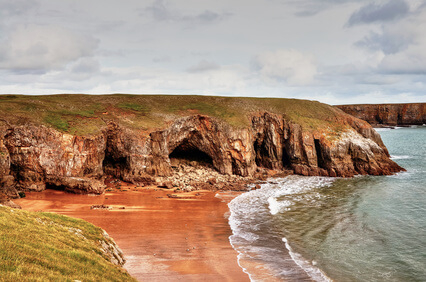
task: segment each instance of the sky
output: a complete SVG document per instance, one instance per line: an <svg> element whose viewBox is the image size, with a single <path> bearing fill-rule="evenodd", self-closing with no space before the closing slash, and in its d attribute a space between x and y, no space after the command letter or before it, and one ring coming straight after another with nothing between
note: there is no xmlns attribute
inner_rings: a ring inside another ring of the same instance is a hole
<svg viewBox="0 0 426 282"><path fill-rule="evenodd" d="M0 94L47 94L70 93L104 94L115 93L150 94L192 94L229 96L294 98L315 100L330 104L426 102L426 0L390 0L380 1L358 0L117 0L0 0Z"/></svg>

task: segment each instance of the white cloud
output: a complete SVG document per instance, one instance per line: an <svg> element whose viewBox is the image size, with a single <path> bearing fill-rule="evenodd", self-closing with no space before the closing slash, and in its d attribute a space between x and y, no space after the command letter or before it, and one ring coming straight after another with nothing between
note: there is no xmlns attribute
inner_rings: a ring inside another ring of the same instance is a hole
<svg viewBox="0 0 426 282"><path fill-rule="evenodd" d="M316 75L317 75L317 69L312 56L308 56L296 50L278 50L271 52L266 52L259 55L254 59L255 66L263 76L280 80L285 80L290 85L308 85L313 83Z"/></svg>
<svg viewBox="0 0 426 282"><path fill-rule="evenodd" d="M0 68L18 72L39 72L43 73L52 70L62 68L71 62L74 62L83 57L88 57L93 56L98 44L97 40L89 36L82 35L61 27L50 25L22 24L9 31L9 35L0 42Z"/></svg>

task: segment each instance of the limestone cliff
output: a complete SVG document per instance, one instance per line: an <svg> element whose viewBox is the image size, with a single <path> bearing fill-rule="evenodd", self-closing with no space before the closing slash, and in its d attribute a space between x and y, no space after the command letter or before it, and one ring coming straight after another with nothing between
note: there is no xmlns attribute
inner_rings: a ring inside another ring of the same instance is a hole
<svg viewBox="0 0 426 282"><path fill-rule="evenodd" d="M419 125L426 124L426 103L414 103L410 104L376 104L344 105L336 106L345 112L358 118L366 121L374 126L387 125L391 126L404 125Z"/></svg>
<svg viewBox="0 0 426 282"><path fill-rule="evenodd" d="M149 128L145 124L128 126L128 121L137 121L127 112L110 115L115 109L110 108L109 112L102 111L92 119L99 119L100 123L91 134L73 134L42 122L24 122L4 116L0 122L0 189L16 196L16 190L29 190L40 191L50 187L78 193L103 193L105 186L103 182L105 176L110 175L126 181L143 184L154 182L156 176L169 176L172 172L172 160L176 158L189 158L208 163L221 174L253 177L259 167L277 171L290 170L297 174L348 177L359 174L386 175L404 170L389 158L388 152L378 134L368 123L350 116L330 106L314 102L277 99L271 105L291 103L304 107L293 112L272 106L262 110L258 103L266 103L261 100L247 100L235 98L231 102L240 107L245 123L233 124L237 114L203 114L201 110L192 109L164 117L165 121ZM144 112L139 119L148 119Z"/></svg>

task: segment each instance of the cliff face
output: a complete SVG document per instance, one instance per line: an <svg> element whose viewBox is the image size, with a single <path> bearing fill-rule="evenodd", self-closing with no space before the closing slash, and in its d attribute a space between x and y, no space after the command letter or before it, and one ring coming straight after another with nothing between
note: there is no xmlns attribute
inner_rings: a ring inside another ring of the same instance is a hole
<svg viewBox="0 0 426 282"><path fill-rule="evenodd" d="M164 128L140 131L133 130L124 127L111 120L105 120L105 124L99 133L89 136L75 136L41 125L14 125L6 122L0 125L0 190L6 191L10 194L16 193L15 189L40 191L50 187L80 193L102 193L105 188L103 181L107 174L127 181L138 183L149 183L155 181L155 176L167 176L172 174L171 159L183 157L194 158L210 163L216 170L223 174L247 176L253 176L259 166L274 170L292 170L295 174L350 177L359 174L386 175L404 170L389 159L389 155L377 132L367 123L345 114L338 114L333 122L339 122L341 130L322 127L316 130L308 129L282 115L264 111L251 114L249 127L235 128L220 119L200 114L185 116L168 123Z"/></svg>
<svg viewBox="0 0 426 282"><path fill-rule="evenodd" d="M366 104L362 105L344 105L336 106L345 112L358 118L366 121L375 126L380 125L388 125L392 126L401 125L419 125L426 124L426 103L415 103L411 104L382 104L370 105Z"/></svg>

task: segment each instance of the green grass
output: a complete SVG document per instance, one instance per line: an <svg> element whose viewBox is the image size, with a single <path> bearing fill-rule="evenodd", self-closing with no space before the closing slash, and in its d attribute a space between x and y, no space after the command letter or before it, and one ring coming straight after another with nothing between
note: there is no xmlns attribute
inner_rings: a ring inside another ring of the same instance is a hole
<svg viewBox="0 0 426 282"><path fill-rule="evenodd" d="M118 107L122 109L127 109L132 110L138 112L145 113L149 112L150 108L145 105L133 103L122 103L118 104Z"/></svg>
<svg viewBox="0 0 426 282"><path fill-rule="evenodd" d="M121 268L109 262L107 258L100 249L100 240L105 240L101 229L85 221L51 213L21 211L0 206L0 281L72 281L76 280L85 281L137 281Z"/></svg>
<svg viewBox="0 0 426 282"><path fill-rule="evenodd" d="M45 116L44 121L45 122L48 124L61 131L68 131L69 129L69 125L67 120L63 119L64 118L60 115L55 113L49 113L49 114Z"/></svg>
<svg viewBox="0 0 426 282"><path fill-rule="evenodd" d="M64 95L29 96L19 95L0 95L0 119L5 119L14 124L43 124L74 135L89 135L98 133L106 126L105 121L113 120L125 127L135 130L149 131L163 128L180 117L197 114L208 115L220 119L237 128L249 127L252 115L266 111L284 116L288 120L299 124L306 129L333 128L338 120L342 113L333 107L314 101L291 99L267 98L248 98L183 95L129 95L125 94L103 95L93 95L69 94Z"/></svg>

